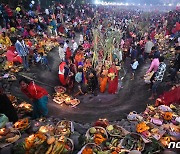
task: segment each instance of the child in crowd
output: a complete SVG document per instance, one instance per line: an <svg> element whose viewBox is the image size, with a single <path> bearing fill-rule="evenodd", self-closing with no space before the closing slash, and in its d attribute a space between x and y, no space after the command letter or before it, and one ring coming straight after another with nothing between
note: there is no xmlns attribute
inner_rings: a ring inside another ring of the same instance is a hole
<svg viewBox="0 0 180 154"><path fill-rule="evenodd" d="M46 68L50 71L51 71L51 67L50 69L49 64L47 57L47 55L41 52L40 54L41 58L41 65L44 66L46 67L44 68Z"/></svg>
<svg viewBox="0 0 180 154"><path fill-rule="evenodd" d="M137 60L135 58L131 64L132 72L132 76L131 80L134 80L135 72L139 64Z"/></svg>

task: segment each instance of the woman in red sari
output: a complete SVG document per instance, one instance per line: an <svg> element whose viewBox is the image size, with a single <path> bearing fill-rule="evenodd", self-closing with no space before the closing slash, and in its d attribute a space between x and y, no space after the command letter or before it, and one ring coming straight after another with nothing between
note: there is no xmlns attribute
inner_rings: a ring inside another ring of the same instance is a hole
<svg viewBox="0 0 180 154"><path fill-rule="evenodd" d="M65 71L66 62L62 62L61 64L60 62L59 69L59 74L58 72L59 76L59 79L62 85L65 86L66 84Z"/></svg>
<svg viewBox="0 0 180 154"><path fill-rule="evenodd" d="M175 104L173 103L180 104L180 86L176 86L178 87L173 87L170 91L166 92L162 95L156 100L155 106L164 105L170 106L168 105L173 104Z"/></svg>
<svg viewBox="0 0 180 154"><path fill-rule="evenodd" d="M109 82L108 88L108 92L111 94L115 94L117 92L118 86L118 70L117 70L115 65L114 62L110 68L109 67L108 74L108 84Z"/></svg>

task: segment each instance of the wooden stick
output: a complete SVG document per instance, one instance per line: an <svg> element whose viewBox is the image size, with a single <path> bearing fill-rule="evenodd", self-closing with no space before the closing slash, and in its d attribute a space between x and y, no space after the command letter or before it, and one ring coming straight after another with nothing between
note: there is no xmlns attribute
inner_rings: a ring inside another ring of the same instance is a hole
<svg viewBox="0 0 180 154"><path fill-rule="evenodd" d="M27 79L32 80L38 83L45 85L49 87L54 88L54 86L47 84L32 78L22 74L18 74L21 76Z"/></svg>

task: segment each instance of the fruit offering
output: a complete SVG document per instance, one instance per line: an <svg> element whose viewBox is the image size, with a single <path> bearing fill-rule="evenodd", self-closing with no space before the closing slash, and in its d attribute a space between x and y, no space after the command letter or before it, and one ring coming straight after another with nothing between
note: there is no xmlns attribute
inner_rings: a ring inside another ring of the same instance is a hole
<svg viewBox="0 0 180 154"><path fill-rule="evenodd" d="M45 142L47 138L44 134L40 133L35 133L37 134L33 134L26 138L25 141L25 147L27 151L35 147L40 145L44 142Z"/></svg>
<svg viewBox="0 0 180 154"><path fill-rule="evenodd" d="M62 136L57 138L52 137L48 138L47 142L49 146L48 147L47 152L46 150L46 154L52 154L50 153L57 154L55 153L60 154L67 154L72 153L74 148L73 141L71 139L64 137L66 136Z"/></svg>
<svg viewBox="0 0 180 154"><path fill-rule="evenodd" d="M2 148L9 145L10 144L14 143L15 142L19 139L21 135L19 131L15 130L11 130L7 128L4 128L0 129L0 148Z"/></svg>
<svg viewBox="0 0 180 154"><path fill-rule="evenodd" d="M121 127L117 125L109 125L109 127L108 125L106 129L107 131L110 135L110 136L123 137L129 133L128 131Z"/></svg>
<svg viewBox="0 0 180 154"><path fill-rule="evenodd" d="M39 128L39 132L40 132L45 134L54 135L55 129L55 127L51 125L44 125L46 126L42 126Z"/></svg>
<svg viewBox="0 0 180 154"><path fill-rule="evenodd" d="M126 135L124 139L122 141L122 145L125 149L130 150L134 150L143 151L145 146L145 144L141 136L137 134L133 133Z"/></svg>
<svg viewBox="0 0 180 154"><path fill-rule="evenodd" d="M61 93L62 94L66 92L66 88L65 88L61 86L58 86L53 89L57 92L55 93Z"/></svg>
<svg viewBox="0 0 180 154"><path fill-rule="evenodd" d="M56 128L55 135L62 136L60 135L66 136L68 136L66 137L70 136L71 132L75 130L73 130L73 125L71 121L63 120L64 121L60 121L57 125Z"/></svg>
<svg viewBox="0 0 180 154"><path fill-rule="evenodd" d="M18 107L21 112L31 112L33 109L32 105L27 103L27 101L26 103L25 101L21 103Z"/></svg>
<svg viewBox="0 0 180 154"><path fill-rule="evenodd" d="M14 125L14 128L18 130L23 131L29 128L30 127L30 123L28 118L23 118L25 119L21 119L17 121Z"/></svg>
<svg viewBox="0 0 180 154"><path fill-rule="evenodd" d="M98 152L102 151L101 147L96 145L97 144L91 143L87 144L81 149L81 151L77 154L81 153L82 154L98 154Z"/></svg>
<svg viewBox="0 0 180 154"><path fill-rule="evenodd" d="M108 139L108 136L106 131L103 127L99 127L97 126L95 127L91 127L86 133L87 142L91 143L94 142L95 144L99 145Z"/></svg>

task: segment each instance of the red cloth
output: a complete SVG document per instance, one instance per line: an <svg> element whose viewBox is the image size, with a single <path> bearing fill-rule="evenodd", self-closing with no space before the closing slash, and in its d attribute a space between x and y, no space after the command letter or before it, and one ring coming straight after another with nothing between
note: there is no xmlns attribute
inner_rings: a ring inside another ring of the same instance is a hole
<svg viewBox="0 0 180 154"><path fill-rule="evenodd" d="M7 4L4 8L5 8L6 12L8 15L8 17L12 17L13 16L13 12Z"/></svg>
<svg viewBox="0 0 180 154"><path fill-rule="evenodd" d="M60 26L58 29L59 32L63 34L65 29L64 28L63 26Z"/></svg>
<svg viewBox="0 0 180 154"><path fill-rule="evenodd" d="M30 98L35 99L39 99L43 97L43 96L47 96L48 94L48 92L46 91L47 90L37 85L33 82L30 82L30 83L26 89L22 89L20 90Z"/></svg>
<svg viewBox="0 0 180 154"><path fill-rule="evenodd" d="M112 67L108 70L108 74L111 73L115 73L116 77L115 76L114 80L111 80L108 76L108 84L109 82L108 88L108 92L111 94L115 94L117 92L118 86L118 70L116 68L112 68Z"/></svg>
<svg viewBox="0 0 180 154"><path fill-rule="evenodd" d="M153 40L156 34L155 30L151 32L150 37L152 40Z"/></svg>
<svg viewBox="0 0 180 154"><path fill-rule="evenodd" d="M63 63L60 63L59 68L59 79L62 85L65 86L67 84L66 81L64 73L65 71L64 66L65 68L66 63L65 62L61 62Z"/></svg>
<svg viewBox="0 0 180 154"><path fill-rule="evenodd" d="M70 58L72 54L70 49L71 48L67 47L66 52L66 57L65 55L66 59L69 59Z"/></svg>
<svg viewBox="0 0 180 154"><path fill-rule="evenodd" d="M17 62L22 63L22 58L16 53L15 52L15 48L16 47L12 46L10 47L9 47L6 53L6 55L7 61L12 62Z"/></svg>
<svg viewBox="0 0 180 154"><path fill-rule="evenodd" d="M67 84L66 81L65 76L61 74L59 74L59 79L62 85L65 86Z"/></svg>
<svg viewBox="0 0 180 154"><path fill-rule="evenodd" d="M22 59L18 54L15 58L14 56L13 62L18 62L22 64Z"/></svg>
<svg viewBox="0 0 180 154"><path fill-rule="evenodd" d="M176 22L176 24L175 28L172 29L172 33L174 33L174 34L179 31L180 31L180 23Z"/></svg>
<svg viewBox="0 0 180 154"><path fill-rule="evenodd" d="M18 56L17 55L16 52L15 54L13 50L8 50L6 53L6 55L7 61L12 62L13 62L14 57Z"/></svg>
<svg viewBox="0 0 180 154"><path fill-rule="evenodd" d="M163 104L165 105L169 105L175 103L180 104L180 86L178 87L177 87L174 89L164 93L164 94L159 97L162 101Z"/></svg>

